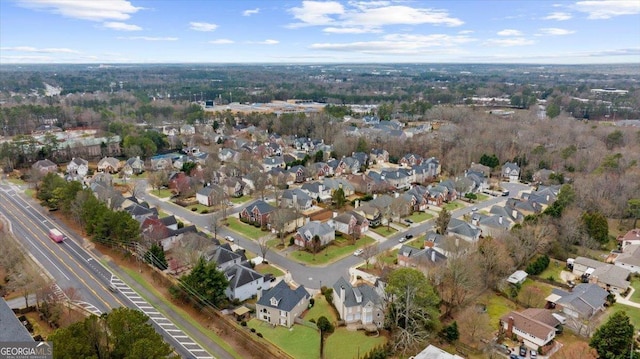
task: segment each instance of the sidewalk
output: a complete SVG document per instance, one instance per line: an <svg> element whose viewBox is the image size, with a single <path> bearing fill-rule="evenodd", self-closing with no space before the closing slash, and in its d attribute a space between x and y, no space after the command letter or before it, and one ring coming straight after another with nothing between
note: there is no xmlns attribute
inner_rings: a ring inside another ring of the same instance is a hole
<svg viewBox="0 0 640 359"><path fill-rule="evenodd" d="M618 303L629 306L637 308L640 308L640 303L638 303L634 302L629 299L633 294L635 290L632 286L630 292L626 297L623 297L616 293L615 295L616 301L616 303Z"/></svg>

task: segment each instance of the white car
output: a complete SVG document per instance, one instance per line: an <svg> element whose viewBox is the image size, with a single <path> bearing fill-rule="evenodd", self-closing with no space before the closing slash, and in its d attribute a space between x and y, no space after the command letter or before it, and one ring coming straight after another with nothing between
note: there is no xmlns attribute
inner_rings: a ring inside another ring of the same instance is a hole
<svg viewBox="0 0 640 359"><path fill-rule="evenodd" d="M363 253L363 249L358 249L352 254L355 256L359 256Z"/></svg>
<svg viewBox="0 0 640 359"><path fill-rule="evenodd" d="M230 236L226 236L225 239L230 242L234 242L235 240L234 238Z"/></svg>

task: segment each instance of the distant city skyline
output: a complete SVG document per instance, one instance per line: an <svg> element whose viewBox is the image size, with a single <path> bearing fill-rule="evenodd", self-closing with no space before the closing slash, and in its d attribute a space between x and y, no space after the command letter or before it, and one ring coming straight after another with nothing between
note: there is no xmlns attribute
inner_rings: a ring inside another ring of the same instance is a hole
<svg viewBox="0 0 640 359"><path fill-rule="evenodd" d="M528 1L484 1L474 0L418 1L177 1L2 0L0 4L0 64L55 63L366 63L514 63L573 64L640 63L640 0Z"/></svg>

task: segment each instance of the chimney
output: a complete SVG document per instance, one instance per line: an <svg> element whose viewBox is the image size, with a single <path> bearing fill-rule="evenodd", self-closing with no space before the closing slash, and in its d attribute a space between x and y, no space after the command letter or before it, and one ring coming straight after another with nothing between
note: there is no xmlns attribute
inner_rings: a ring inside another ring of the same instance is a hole
<svg viewBox="0 0 640 359"><path fill-rule="evenodd" d="M499 224L503 224L503 217L501 216L500 215L498 220Z"/></svg>
<svg viewBox="0 0 640 359"><path fill-rule="evenodd" d="M512 316L509 316L507 326L507 337L511 337L513 335L513 331L514 319Z"/></svg>
<svg viewBox="0 0 640 359"><path fill-rule="evenodd" d="M547 203L550 199L550 197L547 193L546 198Z"/></svg>
<svg viewBox="0 0 640 359"><path fill-rule="evenodd" d="M519 218L518 217L518 213L515 209L513 210L512 211L512 217L515 219Z"/></svg>
<svg viewBox="0 0 640 359"><path fill-rule="evenodd" d="M332 218L334 218L338 216L338 213L337 212L333 212L332 214Z"/></svg>
<svg viewBox="0 0 640 359"><path fill-rule="evenodd" d="M373 194L373 199L376 199L377 198L377 194Z"/></svg>
<svg viewBox="0 0 640 359"><path fill-rule="evenodd" d="M395 192L394 194L394 198L398 198L399 196L399 192Z"/></svg>
<svg viewBox="0 0 640 359"><path fill-rule="evenodd" d="M344 286L341 286L340 297L341 303L344 303L345 299L345 290Z"/></svg>
<svg viewBox="0 0 640 359"><path fill-rule="evenodd" d="M355 200L355 203L354 204L355 208L358 208L360 204L360 200Z"/></svg>
<svg viewBox="0 0 640 359"><path fill-rule="evenodd" d="M436 260L436 253L434 249L431 249L431 260L434 264Z"/></svg>

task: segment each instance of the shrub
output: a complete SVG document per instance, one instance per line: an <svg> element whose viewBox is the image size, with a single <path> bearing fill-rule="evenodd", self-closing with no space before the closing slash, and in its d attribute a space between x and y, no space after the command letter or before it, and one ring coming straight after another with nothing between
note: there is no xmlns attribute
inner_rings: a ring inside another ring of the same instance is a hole
<svg viewBox="0 0 640 359"><path fill-rule="evenodd" d="M254 332L255 334L256 330L255 328L251 328L250 330L253 334Z"/></svg>
<svg viewBox="0 0 640 359"><path fill-rule="evenodd" d="M178 229L180 229L184 227L184 223L182 221L178 221L177 225Z"/></svg>
<svg viewBox="0 0 640 359"><path fill-rule="evenodd" d="M190 209L192 210L190 211L196 212L197 210L198 209L194 207Z"/></svg>
<svg viewBox="0 0 640 359"><path fill-rule="evenodd" d="M324 293L325 298L329 304L333 304L332 298L333 290L332 288L327 288Z"/></svg>
<svg viewBox="0 0 640 359"><path fill-rule="evenodd" d="M316 299L312 298L310 300L310 305L313 306L315 304L315 300Z"/></svg>
<svg viewBox="0 0 640 359"><path fill-rule="evenodd" d="M313 318L309 320L309 322L313 323L317 323L316 322L315 318Z"/></svg>
<svg viewBox="0 0 640 359"><path fill-rule="evenodd" d="M246 327L247 325L246 321L242 320L240 324L242 327Z"/></svg>
<svg viewBox="0 0 640 359"><path fill-rule="evenodd" d="M257 333L257 336L261 338L263 338L263 337L262 333Z"/></svg>
<svg viewBox="0 0 640 359"><path fill-rule="evenodd" d="M325 286L321 286L320 290L321 294L322 294L324 295L327 289L327 287Z"/></svg>
<svg viewBox="0 0 640 359"><path fill-rule="evenodd" d="M537 275L543 272L548 266L550 262L550 258L546 255L544 255L539 257L528 265L525 270L528 274L533 275Z"/></svg>
<svg viewBox="0 0 640 359"><path fill-rule="evenodd" d="M291 237L289 241L289 245L292 246L295 244L295 238L293 237Z"/></svg>

